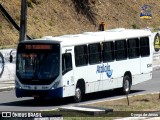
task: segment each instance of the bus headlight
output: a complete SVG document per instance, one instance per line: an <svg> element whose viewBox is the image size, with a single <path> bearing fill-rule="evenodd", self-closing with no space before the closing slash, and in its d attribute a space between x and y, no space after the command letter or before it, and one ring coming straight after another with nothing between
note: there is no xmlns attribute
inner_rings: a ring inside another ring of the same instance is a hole
<svg viewBox="0 0 160 120"><path fill-rule="evenodd" d="M16 88L22 89L22 88L16 80L15 85Z"/></svg>
<svg viewBox="0 0 160 120"><path fill-rule="evenodd" d="M52 85L51 89L56 89L58 86L60 82L58 81L56 82L55 82L53 86Z"/></svg>

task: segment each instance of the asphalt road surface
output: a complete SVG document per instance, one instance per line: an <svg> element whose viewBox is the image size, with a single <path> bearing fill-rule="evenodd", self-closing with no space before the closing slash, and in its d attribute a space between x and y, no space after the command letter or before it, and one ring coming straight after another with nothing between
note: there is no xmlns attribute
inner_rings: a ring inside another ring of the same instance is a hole
<svg viewBox="0 0 160 120"><path fill-rule="evenodd" d="M86 95L84 100L83 101L83 102L77 104L73 102L72 98L67 98L54 100L52 99L48 99L42 102L37 102L32 99L34 98L16 98L15 93L14 95L14 90L10 90L12 91L8 91L0 92L0 111L33 111L48 110L55 109L64 106L80 105L82 104L93 103L95 102L107 100L120 98L121 97L125 97L125 96L119 93L118 94L116 90L105 91L103 92L94 93ZM159 92L160 90L160 70L155 70L157 71L153 71L153 79L136 85L134 86L132 86L132 90L130 95L140 94L147 93Z"/></svg>

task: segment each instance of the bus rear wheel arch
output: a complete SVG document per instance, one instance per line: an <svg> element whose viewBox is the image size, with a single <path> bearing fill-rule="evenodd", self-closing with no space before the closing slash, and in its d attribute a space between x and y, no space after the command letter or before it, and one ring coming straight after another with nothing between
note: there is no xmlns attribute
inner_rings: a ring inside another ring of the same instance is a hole
<svg viewBox="0 0 160 120"><path fill-rule="evenodd" d="M83 99L81 98L84 97L85 93L85 83L83 79L79 79L81 80L78 80L75 91L74 101L78 103L79 102Z"/></svg>

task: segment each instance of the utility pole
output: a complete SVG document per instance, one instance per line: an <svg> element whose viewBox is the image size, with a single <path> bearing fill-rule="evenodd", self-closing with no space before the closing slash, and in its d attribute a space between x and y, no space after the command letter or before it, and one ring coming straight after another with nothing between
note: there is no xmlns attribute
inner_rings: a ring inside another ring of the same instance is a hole
<svg viewBox="0 0 160 120"><path fill-rule="evenodd" d="M19 41L23 41L26 40L26 29L27 15L27 2L26 1L28 0L21 0L21 14L20 27L20 36Z"/></svg>

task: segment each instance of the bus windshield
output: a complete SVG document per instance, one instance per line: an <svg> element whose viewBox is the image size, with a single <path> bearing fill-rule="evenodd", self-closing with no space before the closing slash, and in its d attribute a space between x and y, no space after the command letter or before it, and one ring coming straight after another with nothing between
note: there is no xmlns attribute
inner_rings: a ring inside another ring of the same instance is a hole
<svg viewBox="0 0 160 120"><path fill-rule="evenodd" d="M23 50L17 54L17 63L16 70L17 76L20 80L21 82L25 84L25 83L32 84L45 84L53 82L54 79L58 77L60 69L60 54L58 51L60 50L53 51L55 50L49 50L43 49L39 50L35 49L34 50L30 49L30 50ZM23 48L21 49L26 49L24 48Z"/></svg>

